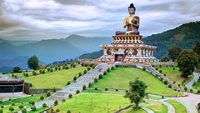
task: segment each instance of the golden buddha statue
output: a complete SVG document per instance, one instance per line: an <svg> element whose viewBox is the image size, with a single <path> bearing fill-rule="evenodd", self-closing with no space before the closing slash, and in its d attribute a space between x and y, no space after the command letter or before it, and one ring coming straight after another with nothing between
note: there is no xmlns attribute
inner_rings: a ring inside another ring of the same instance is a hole
<svg viewBox="0 0 200 113"><path fill-rule="evenodd" d="M139 17L137 16L135 16L135 10L136 10L133 4L132 2L128 8L129 16L125 17L124 22L123 20L123 24L124 28L127 28L127 31L125 32L119 32L121 31L116 32L116 35L139 35L139 30L138 32L139 26Z"/></svg>

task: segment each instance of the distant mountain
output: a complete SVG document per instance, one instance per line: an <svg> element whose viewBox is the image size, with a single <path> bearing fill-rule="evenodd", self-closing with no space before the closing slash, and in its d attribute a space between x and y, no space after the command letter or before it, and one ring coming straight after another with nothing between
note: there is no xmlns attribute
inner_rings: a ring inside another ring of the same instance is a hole
<svg viewBox="0 0 200 113"><path fill-rule="evenodd" d="M18 42L15 42L7 40L0 39L0 68L3 67L7 69L9 66L13 66L12 67L17 65L23 67L27 67L26 61L30 56L35 55L40 59L40 61L46 64L51 63L55 61L59 61L69 59L75 58L81 55L82 54L100 50L100 44L107 43L111 43L111 38L90 38L77 35L70 35L70 36L64 39L55 39L43 40L35 42L31 42L23 44ZM20 62L21 61L23 65L13 62L13 59Z"/></svg>
<svg viewBox="0 0 200 113"><path fill-rule="evenodd" d="M169 47L173 45L177 45L184 49L190 49L194 46L197 41L200 41L200 22L192 22L190 23L184 24L178 27L161 33L152 35L147 37L143 38L144 43L147 44L157 46L157 48L154 53L155 56L160 59L161 58L167 55ZM87 59L97 58L103 55L102 51L96 51L98 52L94 52L81 55L80 58L89 58Z"/></svg>
<svg viewBox="0 0 200 113"><path fill-rule="evenodd" d="M173 45L177 45L184 49L190 49L194 46L197 41L200 41L200 22L193 22L185 24L184 24L178 27L161 33L152 35L145 38L142 40L147 44L153 45L158 47L157 48L155 51L155 55L157 58L161 58L165 56L168 52L168 48Z"/></svg>

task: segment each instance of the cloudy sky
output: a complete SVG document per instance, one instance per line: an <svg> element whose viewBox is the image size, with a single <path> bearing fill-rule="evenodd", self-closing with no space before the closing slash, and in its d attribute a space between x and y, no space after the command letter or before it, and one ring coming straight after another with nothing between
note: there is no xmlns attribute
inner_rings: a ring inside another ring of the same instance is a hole
<svg viewBox="0 0 200 113"><path fill-rule="evenodd" d="M0 0L0 37L5 39L14 40L37 40L55 38L64 38L72 34L77 34L85 36L96 37L111 37L115 31L120 30L126 30L122 28L122 21L124 17L128 15L127 8L132 1L137 9L136 15L140 16L141 21L140 31L142 35L146 36L164 31L175 27L187 22L196 21L200 20L200 0Z"/></svg>

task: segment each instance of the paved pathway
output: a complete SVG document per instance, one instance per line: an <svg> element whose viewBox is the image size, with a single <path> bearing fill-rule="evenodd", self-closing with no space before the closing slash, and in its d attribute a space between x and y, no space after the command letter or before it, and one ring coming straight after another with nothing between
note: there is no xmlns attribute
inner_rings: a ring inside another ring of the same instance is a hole
<svg viewBox="0 0 200 113"><path fill-rule="evenodd" d="M192 89L192 85L196 82L197 82L200 76L200 73L198 73L194 72L193 75L193 79L188 82L185 86L186 87L189 89Z"/></svg>
<svg viewBox="0 0 200 113"><path fill-rule="evenodd" d="M183 104L186 108L188 113L198 113L196 107L199 102L200 104L200 95L189 93L188 94L186 97L172 97L168 99L172 99L175 100Z"/></svg>
<svg viewBox="0 0 200 113"><path fill-rule="evenodd" d="M142 107L142 109L146 111L148 113L153 113L155 112L150 109L146 107Z"/></svg>

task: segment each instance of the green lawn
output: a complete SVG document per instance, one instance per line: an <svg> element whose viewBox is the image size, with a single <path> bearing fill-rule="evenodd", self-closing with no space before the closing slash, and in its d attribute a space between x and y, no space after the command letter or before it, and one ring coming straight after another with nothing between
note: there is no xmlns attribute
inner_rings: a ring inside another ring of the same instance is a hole
<svg viewBox="0 0 200 113"><path fill-rule="evenodd" d="M136 111L135 111L131 108L127 110L122 113L148 113L142 109L140 109Z"/></svg>
<svg viewBox="0 0 200 113"><path fill-rule="evenodd" d="M173 69L173 67L160 67L162 68L158 68L158 70L161 70L163 74L166 74L166 77L170 79L171 81L175 81L177 85L178 84L181 84L182 86L182 82L187 79L185 79L185 78L181 76L181 72L180 72L178 67L177 67Z"/></svg>
<svg viewBox="0 0 200 113"><path fill-rule="evenodd" d="M174 100L166 100L166 102L170 103L175 109L176 113L187 113L187 111L184 105Z"/></svg>
<svg viewBox="0 0 200 113"><path fill-rule="evenodd" d="M147 105L146 106L146 107L152 110L153 111L155 112L153 113L168 113L168 109L167 106L166 106L163 104L159 102L153 102L155 103L151 103Z"/></svg>
<svg viewBox="0 0 200 113"><path fill-rule="evenodd" d="M58 71L44 74L36 75L37 76L32 76L24 78L25 80L26 81L32 83L33 87L31 87L37 89L48 88L61 88L65 86L68 81L72 81L75 76L78 76L79 72L83 72L83 71L88 68L84 67L79 66L79 67L69 69L65 70Z"/></svg>
<svg viewBox="0 0 200 113"><path fill-rule="evenodd" d="M69 110L73 113L80 113L78 112L85 113L112 113L117 110L130 104L129 100L123 97L124 96L120 94L98 93L83 93L78 95L77 95L71 99L68 100L62 104L59 105L53 108L54 110L58 109L61 111L58 113L66 113L68 109Z"/></svg>
<svg viewBox="0 0 200 113"><path fill-rule="evenodd" d="M200 81L197 81L199 82L195 82L193 85L193 88L197 90L200 90Z"/></svg>
<svg viewBox="0 0 200 113"><path fill-rule="evenodd" d="M9 109L10 105L11 106L13 107L15 111L19 111L20 109L19 110L19 105L23 105L25 107L23 108L28 108L32 106L29 102L32 101L37 102L35 101L40 101L40 97L42 96L46 96L42 94L38 94L40 95L37 95L26 97L14 99L8 100L9 101L0 102L0 106L2 109L4 113L6 113L10 112ZM3 109L2 107L3 105Z"/></svg>
<svg viewBox="0 0 200 113"><path fill-rule="evenodd" d="M104 76L103 77L102 79L98 80L99 81L95 83L91 86L93 87L104 88L111 88L124 89L128 89L129 85L129 82L132 81L136 80L138 77L138 79L143 81L148 85L147 92L153 93L166 96L173 96L182 95L182 94L171 89L166 85L158 79L149 73L140 69L130 67L128 68L119 67L112 70Z"/></svg>

